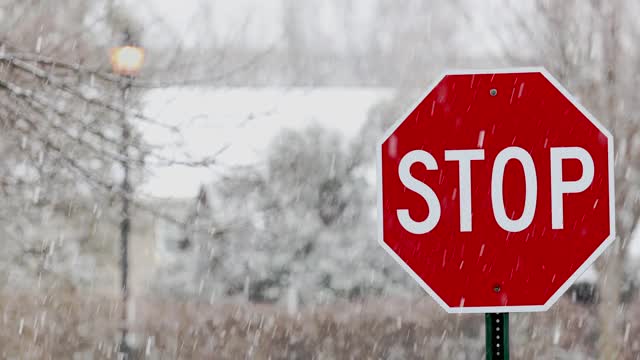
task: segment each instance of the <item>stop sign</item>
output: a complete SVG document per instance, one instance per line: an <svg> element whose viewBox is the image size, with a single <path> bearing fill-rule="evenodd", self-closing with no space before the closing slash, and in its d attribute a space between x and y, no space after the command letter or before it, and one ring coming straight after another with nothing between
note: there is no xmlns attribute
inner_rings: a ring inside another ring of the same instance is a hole
<svg viewBox="0 0 640 360"><path fill-rule="evenodd" d="M610 133L591 115L543 68L501 71L447 73L442 76L419 103L389 129L377 147L379 242L447 312L498 312L543 311L549 308L614 239L613 139Z"/></svg>

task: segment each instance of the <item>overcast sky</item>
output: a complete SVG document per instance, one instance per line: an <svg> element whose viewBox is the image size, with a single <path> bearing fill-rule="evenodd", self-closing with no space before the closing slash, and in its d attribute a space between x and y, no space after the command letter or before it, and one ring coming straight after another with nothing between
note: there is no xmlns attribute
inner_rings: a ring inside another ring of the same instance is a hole
<svg viewBox="0 0 640 360"><path fill-rule="evenodd" d="M179 37L181 42L187 46L196 46L201 41L203 36L212 37L223 43L240 42L260 47L277 42L280 35L280 27L281 1L231 0L182 0L178 1L156 0L140 1L126 0L145 25L145 43L154 42L171 46L175 44L175 34ZM204 24L212 30L205 33L196 24ZM161 33L171 28L171 34Z"/></svg>
<svg viewBox="0 0 640 360"><path fill-rule="evenodd" d="M145 42L164 43L169 46L175 45L176 35L186 46L196 46L205 37L213 37L221 43L241 42L247 46L264 47L279 43L282 33L282 20L283 0L260 1L256 0L182 0L178 1L158 0L139 1L131 0L123 0L136 12L143 23L147 24L145 31ZM453 13L451 22L462 28L457 30L462 35L466 50L470 53L477 53L495 46L490 32L500 29L500 14L504 13L503 1L488 0L482 2L474 1L464 2L465 6L450 5L446 14ZM342 29L329 2L318 1L313 3L313 14L317 25L321 25L317 30L330 37L339 44L343 38L339 33ZM350 31L356 32L362 28L377 25L371 23L372 8L370 0L351 0L354 14L352 20L355 25ZM196 24L206 24L206 33ZM455 19L466 19L461 25ZM164 33L167 28L171 29L171 34ZM522 7L516 4L512 7ZM442 15L437 12L434 16ZM444 8L441 4L438 9Z"/></svg>

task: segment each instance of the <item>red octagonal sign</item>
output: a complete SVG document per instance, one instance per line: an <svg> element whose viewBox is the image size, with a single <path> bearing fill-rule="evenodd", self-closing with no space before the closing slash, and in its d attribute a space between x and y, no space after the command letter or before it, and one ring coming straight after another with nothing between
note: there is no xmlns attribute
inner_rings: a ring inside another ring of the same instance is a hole
<svg viewBox="0 0 640 360"><path fill-rule="evenodd" d="M614 239L613 139L610 133L591 115L543 68L500 71L446 73L417 105L388 130L378 147L378 197L379 239L382 245L447 312L506 312L547 310Z"/></svg>

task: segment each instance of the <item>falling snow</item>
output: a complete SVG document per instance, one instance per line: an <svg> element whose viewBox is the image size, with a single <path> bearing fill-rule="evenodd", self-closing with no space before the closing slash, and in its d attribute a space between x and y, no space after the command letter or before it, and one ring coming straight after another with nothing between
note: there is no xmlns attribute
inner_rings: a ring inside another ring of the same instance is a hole
<svg viewBox="0 0 640 360"><path fill-rule="evenodd" d="M480 359L485 357L485 326L483 314L448 315L378 243L376 143L409 112L442 70L459 63L482 69L487 64L543 64L614 135L617 242L596 267L589 268L547 312L511 314L510 335L511 357L521 359L637 359L640 355L640 303L638 296L640 219L640 127L635 115L640 110L634 64L640 63L636 24L640 9L634 2L546 2L539 6L507 6L506 2L456 2L330 1L319 4L297 1L147 1L42 2L6 0L2 8L3 41L0 45L0 106L2 161L0 167L2 252L0 256L0 359ZM488 93L504 107L492 111L507 112L539 95L524 75L505 84L498 74L480 74L438 93L423 104L411 121L427 125L417 136L431 136L455 105L459 106L453 143L487 155L471 166L489 168L504 127L479 125L477 116ZM543 274L553 284L566 275L544 267L524 255L502 264L492 238L479 238L475 245L450 236L451 249L430 248L423 238L396 248L421 257L420 268L493 275L500 271L533 287ZM455 208L455 219L442 225L458 229L459 203L466 193L458 188L459 175L445 172L453 163L439 160L437 170L416 166L409 170L417 179L451 189L438 194L444 212ZM509 231L505 237L515 249L524 249L555 230L541 226L525 236ZM589 200L569 228L584 232L590 215L608 205L604 199ZM511 302L500 281L477 285L467 277L457 285L469 289L487 289L499 302ZM398 163L410 145L393 134L386 142L387 154ZM535 143L549 150L564 138L549 132ZM450 300L467 309L475 305L466 292ZM492 203L476 202L472 214L492 213ZM425 153L437 148L444 135L420 146ZM474 95L468 102L455 103L463 90ZM553 121L563 125L571 111L557 114ZM507 140L516 147L527 134L517 134ZM513 219L522 212L511 207L505 211ZM552 208L535 213L550 219ZM405 187L403 195L421 197ZM575 248L581 238L565 240ZM539 124L542 119L516 119ZM550 202L539 192L537 202ZM549 250L549 256L569 257ZM535 103L544 110L550 103Z"/></svg>

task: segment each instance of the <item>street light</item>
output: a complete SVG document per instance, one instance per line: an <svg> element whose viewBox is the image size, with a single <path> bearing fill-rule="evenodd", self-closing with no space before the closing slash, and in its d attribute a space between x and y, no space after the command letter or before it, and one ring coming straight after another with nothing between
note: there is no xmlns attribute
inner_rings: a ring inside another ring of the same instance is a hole
<svg viewBox="0 0 640 360"><path fill-rule="evenodd" d="M124 46L118 47L111 50L111 61L113 72L120 75L133 76L137 74L141 68L144 60L144 49L140 47L131 45L126 45Z"/></svg>
<svg viewBox="0 0 640 360"><path fill-rule="evenodd" d="M121 128L122 134L119 152L121 156L120 163L123 170L123 176L120 188L122 207L122 216L120 226L120 253L122 312L122 335L119 351L128 358L129 348L127 343L128 325L128 312L129 288L128 281L129 263L128 259L129 239L131 228L130 203L133 192L130 180L130 155L129 151L132 129L127 119L127 97L132 85L133 78L141 69L144 59L144 50L140 47L131 45L131 35L125 31L125 45L112 49L110 58L113 72L121 76L122 80L120 88L122 101L121 122Z"/></svg>

